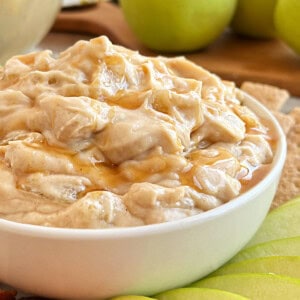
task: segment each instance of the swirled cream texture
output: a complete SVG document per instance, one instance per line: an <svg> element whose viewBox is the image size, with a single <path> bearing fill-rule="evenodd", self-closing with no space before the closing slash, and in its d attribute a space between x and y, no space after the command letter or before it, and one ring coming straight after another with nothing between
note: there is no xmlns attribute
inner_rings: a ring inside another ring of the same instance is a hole
<svg viewBox="0 0 300 300"><path fill-rule="evenodd" d="M272 145L276 142L267 125L249 109L241 104L237 90L232 83L226 82L182 57L173 58L147 57L113 44L104 36L87 41L80 41L55 58L49 50L11 58L0 71L0 217L12 221L46 226L76 228L98 228L136 226L170 221L201 213L214 208L234 198L254 184L266 171L272 160Z"/></svg>

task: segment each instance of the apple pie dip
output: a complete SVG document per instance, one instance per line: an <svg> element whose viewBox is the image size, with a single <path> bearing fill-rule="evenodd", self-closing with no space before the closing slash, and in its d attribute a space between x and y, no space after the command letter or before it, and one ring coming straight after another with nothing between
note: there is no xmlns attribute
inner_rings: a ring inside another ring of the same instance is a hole
<svg viewBox="0 0 300 300"><path fill-rule="evenodd" d="M49 50L12 57L0 71L0 217L12 221L45 226L75 228L102 228L135 226L172 221L205 212L231 200L246 191L266 174L272 161L276 139L267 123L242 104L238 89L231 82L227 82L182 57L171 58L159 57L145 57L136 52L114 45L104 36L87 41L80 41L55 57Z"/></svg>

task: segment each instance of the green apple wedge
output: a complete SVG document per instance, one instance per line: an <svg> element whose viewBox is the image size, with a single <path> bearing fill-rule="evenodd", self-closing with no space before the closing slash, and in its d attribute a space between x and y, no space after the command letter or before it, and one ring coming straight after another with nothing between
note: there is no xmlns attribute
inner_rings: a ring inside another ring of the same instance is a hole
<svg viewBox="0 0 300 300"><path fill-rule="evenodd" d="M293 198L290 200L279 206L281 207L285 207L290 205L294 205L296 203L300 203L300 196Z"/></svg>
<svg viewBox="0 0 300 300"><path fill-rule="evenodd" d="M297 198L290 203L279 207L270 212L265 219L262 225L254 236L246 246L246 248L262 243L269 241L274 240L285 238L294 237L300 236L300 202Z"/></svg>
<svg viewBox="0 0 300 300"><path fill-rule="evenodd" d="M299 31L300 25L300 0L278 0L277 3L274 14L274 21L275 27L279 37L291 47L296 53L300 54L300 29Z"/></svg>
<svg viewBox="0 0 300 300"><path fill-rule="evenodd" d="M112 300L149 300L153 299L155 300L155 298L145 297L146 296L132 295L125 295L123 296L119 296L109 299Z"/></svg>
<svg viewBox="0 0 300 300"><path fill-rule="evenodd" d="M240 262L227 264L223 266L216 271L209 276L216 276L228 274L243 273L270 273L287 276L300 279L300 256L273 256L269 257L264 257L246 260Z"/></svg>
<svg viewBox="0 0 300 300"><path fill-rule="evenodd" d="M239 0L237 6L231 25L232 29L237 33L242 35L251 37L256 38L271 38L275 37L275 29L273 19L274 10L276 5L276 0Z"/></svg>
<svg viewBox="0 0 300 300"><path fill-rule="evenodd" d="M272 274L241 273L239 274L231 274L206 278L194 283L192 286L196 287L218 289L223 290L242 295L251 299L260 300L292 300L299 299L300 293L300 280L288 277Z"/></svg>
<svg viewBox="0 0 300 300"><path fill-rule="evenodd" d="M281 256L300 256L300 236L298 237L289 238L283 239L275 240L260 244L242 250L229 261L229 263L233 263L246 260L251 259L262 257Z"/></svg>
<svg viewBox="0 0 300 300"><path fill-rule="evenodd" d="M217 290L218 289L199 288L195 288L191 287L189 288L180 288L167 291L162 293L155 296L157 300L200 300L198 299L205 300L237 300L250 299L240 295L225 291Z"/></svg>
<svg viewBox="0 0 300 300"><path fill-rule="evenodd" d="M166 52L180 52L193 51L205 47L214 41L223 31L230 22L233 16L236 6L237 0L175 0L121 0L120 2L123 13L129 25L141 42L151 49Z"/></svg>

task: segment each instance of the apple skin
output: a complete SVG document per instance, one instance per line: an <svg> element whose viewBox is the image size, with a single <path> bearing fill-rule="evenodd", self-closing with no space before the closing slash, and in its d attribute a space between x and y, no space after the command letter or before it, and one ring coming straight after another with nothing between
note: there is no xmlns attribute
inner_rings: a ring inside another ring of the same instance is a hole
<svg viewBox="0 0 300 300"><path fill-rule="evenodd" d="M238 2L236 11L231 24L232 29L237 33L241 35L248 36L254 38L272 38L276 36L273 18L275 8L277 0L239 0Z"/></svg>
<svg viewBox="0 0 300 300"><path fill-rule="evenodd" d="M300 291L300 280L298 279L272 274L241 273L237 274L232 274L210 277L201 280L193 284L194 287L203 287L223 290L242 295L251 299L262 300L272 299L273 300L292 300L299 299Z"/></svg>
<svg viewBox="0 0 300 300"><path fill-rule="evenodd" d="M249 299L240 295L216 289L200 288L195 288L192 287L188 288L180 288L172 290L167 291L155 296L155 299L160 300L200 300L198 299L205 300L244 300Z"/></svg>
<svg viewBox="0 0 300 300"><path fill-rule="evenodd" d="M203 48L210 44L220 35L231 20L235 10L237 0L175 0L121 0L120 4L129 25L141 42L151 49L164 52L188 52Z"/></svg>
<svg viewBox="0 0 300 300"><path fill-rule="evenodd" d="M274 18L275 27L280 38L297 53L300 54L300 0L278 0L275 11Z"/></svg>
<svg viewBox="0 0 300 300"><path fill-rule="evenodd" d="M291 199L280 206L281 208L284 207L291 205L293 205L297 203L299 203L300 205L300 196L298 196L296 197Z"/></svg>
<svg viewBox="0 0 300 300"><path fill-rule="evenodd" d="M151 298L143 296L135 295L125 295L123 296L119 296L109 299L112 300L151 300L151 299L155 300L155 298Z"/></svg>
<svg viewBox="0 0 300 300"><path fill-rule="evenodd" d="M275 209L269 213L261 226L257 232L254 236L246 246L245 248L251 247L258 244L273 240L295 237L300 236L300 202L298 197L292 201ZM290 1L286 0L284 1Z"/></svg>
<svg viewBox="0 0 300 300"><path fill-rule="evenodd" d="M242 261L261 257L280 256L296 256L300 255L300 236L297 237L289 238L270 241L265 243L259 244L241 251L230 260L229 263L233 263Z"/></svg>
<svg viewBox="0 0 300 300"><path fill-rule="evenodd" d="M225 265L214 272L209 276L216 276L228 274L243 273L270 273L280 275L287 276L300 279L300 256L271 256L269 257L264 257L252 259L247 260L235 263L230 263Z"/></svg>

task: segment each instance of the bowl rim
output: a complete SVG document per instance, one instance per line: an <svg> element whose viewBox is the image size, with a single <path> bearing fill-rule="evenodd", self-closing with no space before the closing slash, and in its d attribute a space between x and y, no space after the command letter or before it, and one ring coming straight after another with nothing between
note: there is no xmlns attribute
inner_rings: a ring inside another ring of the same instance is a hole
<svg viewBox="0 0 300 300"><path fill-rule="evenodd" d="M266 189L281 173L286 157L287 147L285 135L281 127L276 119L266 107L253 97L238 89L237 95L243 98L239 100L246 106L255 107L255 112L269 121L274 130L277 135L277 144L275 154L269 170L265 177L251 188L245 192L231 200L215 208L199 214L181 219L162 223L152 224L139 226L129 227L97 228L62 228L28 224L11 221L0 218L0 232L3 231L17 234L25 236L30 236L48 239L81 240L91 240L132 238L140 236L146 236L167 233L175 230L186 229L192 227L196 224L200 224L224 214L227 214L234 210L238 209Z"/></svg>

